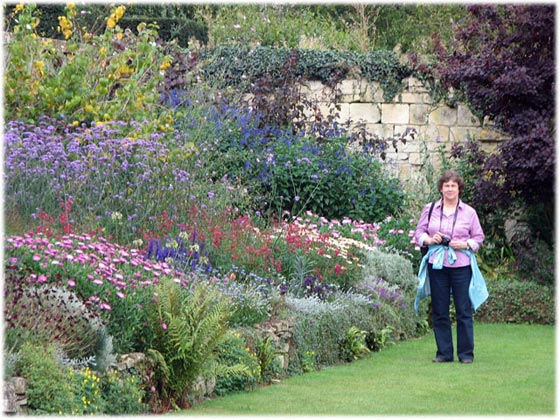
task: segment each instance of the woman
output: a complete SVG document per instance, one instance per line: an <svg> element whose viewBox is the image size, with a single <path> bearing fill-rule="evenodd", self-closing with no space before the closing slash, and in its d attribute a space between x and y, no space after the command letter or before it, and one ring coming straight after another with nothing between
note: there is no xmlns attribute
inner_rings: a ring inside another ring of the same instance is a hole
<svg viewBox="0 0 560 420"><path fill-rule="evenodd" d="M416 304L417 309L419 299L431 295L432 305L432 319L437 348L436 356L432 361L437 363L454 361L454 354L450 315L450 300L452 295L455 304L457 328L457 357L461 363L472 363L474 359L474 334L471 304L476 309L488 296L485 284L478 268L474 254L480 247L485 238L476 211L470 206L460 200L460 196L464 189L464 181L456 171L447 170L438 181L437 186L442 198L436 202L429 217L431 204L427 204L423 210L415 232L416 242L421 246L429 245L429 250L422 262L419 274L420 283Z"/></svg>

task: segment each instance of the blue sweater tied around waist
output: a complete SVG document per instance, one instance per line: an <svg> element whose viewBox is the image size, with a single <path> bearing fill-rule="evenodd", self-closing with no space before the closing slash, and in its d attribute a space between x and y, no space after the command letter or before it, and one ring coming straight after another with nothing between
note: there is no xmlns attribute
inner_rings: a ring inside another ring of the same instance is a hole
<svg viewBox="0 0 560 420"><path fill-rule="evenodd" d="M418 313L419 304L421 300L431 295L430 284L428 276L428 262L431 256L434 255L433 263L433 269L442 269L446 249L449 264L454 264L456 260L456 254L454 249L448 246L440 245L430 245L427 253L422 259L418 274L419 283L416 298L414 304L415 311ZM469 256L472 275L469 287L469 296L471 304L475 311L486 301L489 295L486 284L478 265L475 254L469 250L463 250L463 252Z"/></svg>

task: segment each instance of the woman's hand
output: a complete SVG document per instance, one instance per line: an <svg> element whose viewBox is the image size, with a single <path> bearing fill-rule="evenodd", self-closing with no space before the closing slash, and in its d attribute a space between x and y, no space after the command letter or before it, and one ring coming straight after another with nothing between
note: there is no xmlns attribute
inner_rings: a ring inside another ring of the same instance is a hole
<svg viewBox="0 0 560 420"><path fill-rule="evenodd" d="M441 232L437 232L434 236L428 237L424 240L424 244L428 245L441 244L442 240L444 236ZM449 242L449 246L457 250L465 250L469 249L469 245L468 245L467 241L459 240L452 240Z"/></svg>
<svg viewBox="0 0 560 420"><path fill-rule="evenodd" d="M423 242L427 245L432 245L439 244L441 243L444 236L442 233L438 232L431 237L427 237L425 241Z"/></svg>
<svg viewBox="0 0 560 420"><path fill-rule="evenodd" d="M461 250L465 250L469 249L469 245L468 245L467 241L457 240L452 240L448 245L454 249Z"/></svg>

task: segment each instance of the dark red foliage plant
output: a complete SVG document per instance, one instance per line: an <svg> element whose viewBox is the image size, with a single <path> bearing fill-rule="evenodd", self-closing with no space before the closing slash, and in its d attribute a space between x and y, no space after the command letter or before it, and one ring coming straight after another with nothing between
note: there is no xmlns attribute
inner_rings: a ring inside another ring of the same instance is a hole
<svg viewBox="0 0 560 420"><path fill-rule="evenodd" d="M541 205L547 215L554 211L555 148L554 137L555 89L555 5L549 4L530 5L526 4L499 5L481 4L468 6L469 16L456 25L454 42L447 48L434 36L437 61L435 68L444 88L453 88L463 94L475 113L491 118L509 137L486 162L476 186L478 203L490 203L503 209L522 203L530 206Z"/></svg>

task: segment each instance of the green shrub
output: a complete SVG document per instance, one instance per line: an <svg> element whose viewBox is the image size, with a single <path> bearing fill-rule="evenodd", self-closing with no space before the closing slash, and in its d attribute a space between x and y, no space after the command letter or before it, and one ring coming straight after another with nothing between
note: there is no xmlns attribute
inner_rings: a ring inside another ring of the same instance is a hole
<svg viewBox="0 0 560 420"><path fill-rule="evenodd" d="M20 348L14 369L13 374L22 376L28 380L27 399L27 405L32 415L83 415L106 414L140 414L146 412L146 405L142 403L144 395L140 378L126 373L119 376L116 372L111 370L101 374L86 367L74 369L62 363L64 358L54 344L35 340L25 342Z"/></svg>
<svg viewBox="0 0 560 420"><path fill-rule="evenodd" d="M413 265L408 259L400 255L391 253L386 253L376 249L373 249L366 254L364 266L364 279L372 279L381 278L386 281L389 285L396 286L400 289L410 291L415 290L417 283L417 273L414 272Z"/></svg>
<svg viewBox="0 0 560 420"><path fill-rule="evenodd" d="M403 208L405 195L397 179L386 173L378 157L350 150L348 146L349 138L330 136L325 142L319 142L312 138L302 138L287 131L268 126L258 127L258 118L254 115L242 113L234 108L224 108L220 114L210 113L208 117L221 119L216 123L216 132L210 141L197 145L205 151L205 173L216 179L228 178L238 180L247 187L252 208L264 214L281 214L286 210L295 215L308 211L333 219L341 219L345 217L372 222L383 218L388 214L396 214Z"/></svg>
<svg viewBox="0 0 560 420"><path fill-rule="evenodd" d="M386 99L391 100L405 87L401 81L412 74L412 69L400 63L396 54L392 51L372 51L365 53L358 53L351 51L344 51L295 48L273 48L265 46L252 48L246 45L220 45L202 52L201 57L204 63L201 70L207 79L221 84L221 87L230 86L240 87L244 91L250 92L250 85L266 75L272 78L281 77L282 65L293 52L297 56L295 76L300 76L307 80L330 81L335 75L338 77L347 75L351 71L358 71L367 81L380 83Z"/></svg>
<svg viewBox="0 0 560 420"><path fill-rule="evenodd" d="M289 372L296 374L302 373L304 367L304 363L307 359L306 354L313 352L315 356L315 361L317 368L338 364L342 362L339 346L341 340L354 322L353 316L360 311L361 327L369 312L364 306L368 303L363 298L361 306L348 307L338 302L324 302L315 297L307 298L286 298L288 316L294 319L294 331L293 336L296 347L296 354L290 360Z"/></svg>
<svg viewBox="0 0 560 420"><path fill-rule="evenodd" d="M316 366L320 368L337 364L346 361L349 355L346 340L349 329L354 326L365 333L365 341L371 350L379 350L380 346L375 344L384 328L391 327L391 339L399 340L416 335L416 317L411 303L405 308L395 307L384 301L378 304L361 294L347 292L334 295L327 301L322 301L315 297L297 299L286 297L286 316L294 318L294 333L293 337L297 348L296 354L290 358L289 372L298 374L304 371L309 362L309 354L313 353ZM405 314L401 320L401 313ZM385 342L389 337L385 336Z"/></svg>
<svg viewBox="0 0 560 420"><path fill-rule="evenodd" d="M145 392L142 388L142 382L140 377L129 373L118 373L114 370L110 370L101 376L101 386L102 396L105 402L104 414L113 415L121 415L142 414L147 412L148 406L142 402L145 396Z"/></svg>
<svg viewBox="0 0 560 420"><path fill-rule="evenodd" d="M548 286L554 289L555 283L555 250L548 245L545 241L538 239L515 243L514 248L515 260L514 265L520 278L542 285Z"/></svg>
<svg viewBox="0 0 560 420"><path fill-rule="evenodd" d="M225 395L233 392L246 390L255 386L258 382L260 374L257 356L250 348L250 344L256 341L256 335L248 329L231 331L225 339L217 346L217 360L220 365L227 366L245 365L247 370L243 372L222 372L217 375L214 392L219 396Z"/></svg>
<svg viewBox="0 0 560 420"><path fill-rule="evenodd" d="M352 325L348 330L345 336L340 343L341 359L350 362L363 357L369 353L370 351L366 344L366 338L367 332L360 329Z"/></svg>
<svg viewBox="0 0 560 420"><path fill-rule="evenodd" d="M4 74L5 116L6 120L37 120L42 114L64 119L68 123L123 121L138 121L144 123L132 128L145 133L165 130L172 122L172 110L162 108L160 100L160 89L163 83L165 70L171 66L170 59L156 43L157 32L144 24L139 27L138 35L123 30L117 24L125 10L124 6L115 7L107 20L106 29L101 35L93 35L76 26L77 9L71 4L66 7L66 16L60 17L59 24L66 41L55 42L51 39L38 37L35 32L38 22L35 5L16 6L10 20L9 30L13 33L6 46L8 58Z"/></svg>
<svg viewBox="0 0 560 420"><path fill-rule="evenodd" d="M398 181L384 172L382 164L378 160L361 153L349 151L346 144L347 140L342 138L330 138L327 142L321 145L306 141L296 143L278 142L274 148L275 163L270 169L269 187L272 194L269 201L294 214L300 214L304 211L309 211L331 219L340 219L347 217L357 220L375 221L380 219L389 213L397 213L402 209L404 194L398 185Z"/></svg>
<svg viewBox="0 0 560 420"><path fill-rule="evenodd" d="M487 285L489 293L489 297L485 304L476 312L475 317L478 321L494 323L523 323L553 325L555 324L555 315L556 311L555 304L554 290L548 286L540 285L530 281L511 280L495 280L487 281Z"/></svg>
<svg viewBox="0 0 560 420"><path fill-rule="evenodd" d="M62 368L58 363L57 349L54 345L35 342L26 342L21 347L21 354L15 372L27 379L28 387L26 394L28 407L35 414L43 415L47 414L64 415L82 414L82 402L75 400L74 385L72 381L73 371L69 368Z"/></svg>

